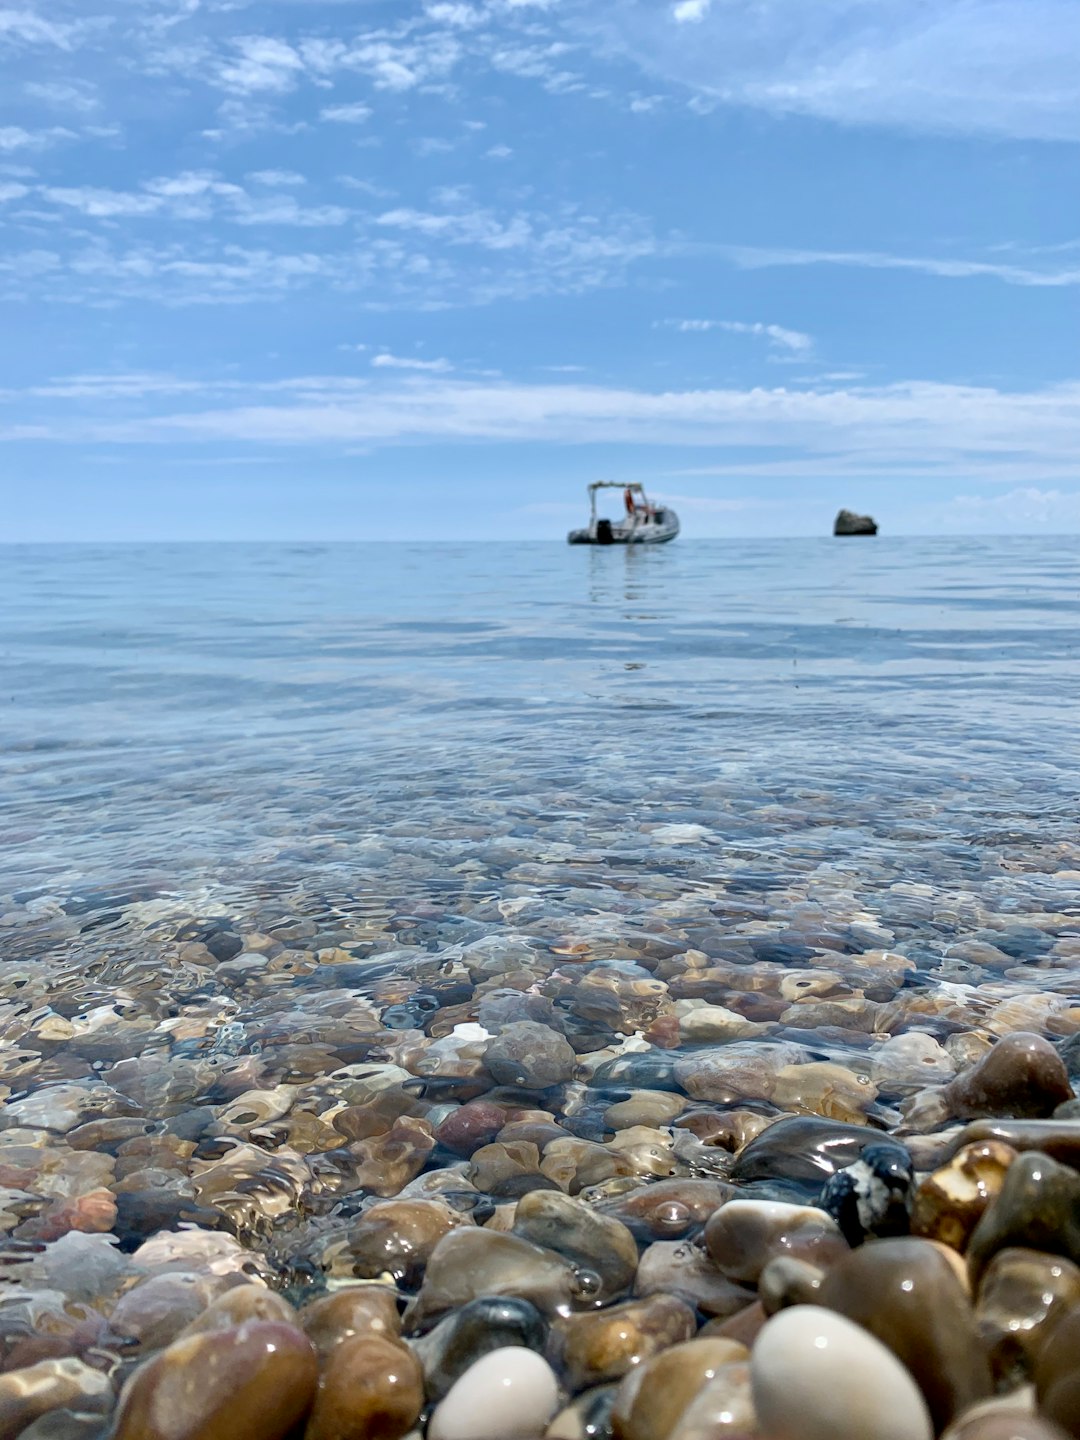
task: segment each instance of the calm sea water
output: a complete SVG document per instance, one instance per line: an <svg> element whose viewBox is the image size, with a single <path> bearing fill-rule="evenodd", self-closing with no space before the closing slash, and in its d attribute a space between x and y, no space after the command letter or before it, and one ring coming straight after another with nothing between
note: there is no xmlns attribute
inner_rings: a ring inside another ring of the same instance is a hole
<svg viewBox="0 0 1080 1440"><path fill-rule="evenodd" d="M9 905L109 906L110 923L126 924L135 905L294 911L317 904L341 917L412 915L433 904L468 929L483 925L478 896L520 919L533 906L564 915L566 929L617 909L629 926L649 922L633 896L643 886L653 906L702 886L848 888L855 906L881 917L898 884L961 895L994 888L998 904L1047 909L1056 872L1070 869L1080 771L1075 734L1080 685L1080 539L679 542L657 550L584 550L558 545L250 545L11 547L0 552L0 890ZM376 946L402 937L373 925Z"/></svg>

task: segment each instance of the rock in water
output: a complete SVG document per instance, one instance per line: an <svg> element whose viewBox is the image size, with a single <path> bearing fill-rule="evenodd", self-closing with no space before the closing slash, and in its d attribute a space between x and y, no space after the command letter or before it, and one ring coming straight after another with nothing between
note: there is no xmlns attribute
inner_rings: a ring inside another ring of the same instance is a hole
<svg viewBox="0 0 1080 1440"><path fill-rule="evenodd" d="M314 1397L318 1368L315 1352L307 1337L293 1327L276 1322L250 1321L233 1330L200 1333L177 1341L135 1372L122 1397L115 1434L116 1440L221 1440L242 1435L247 1440L281 1440L306 1414Z"/></svg>
<svg viewBox="0 0 1080 1440"><path fill-rule="evenodd" d="M840 509L834 524L834 536L857 536L861 535L872 536L877 534L877 523L869 516L859 515L847 509Z"/></svg>
<svg viewBox="0 0 1080 1440"><path fill-rule="evenodd" d="M529 1349L510 1347L491 1352L466 1371L435 1410L427 1429L428 1440L521 1440L541 1434L556 1410L558 1402L558 1385L555 1375L545 1360Z"/></svg>
<svg viewBox="0 0 1080 1440"><path fill-rule="evenodd" d="M803 1305L781 1311L766 1323L752 1351L751 1372L754 1405L762 1432L774 1440L884 1440L930 1440L934 1432L927 1406L912 1375L880 1341L846 1318L817 1306Z"/></svg>

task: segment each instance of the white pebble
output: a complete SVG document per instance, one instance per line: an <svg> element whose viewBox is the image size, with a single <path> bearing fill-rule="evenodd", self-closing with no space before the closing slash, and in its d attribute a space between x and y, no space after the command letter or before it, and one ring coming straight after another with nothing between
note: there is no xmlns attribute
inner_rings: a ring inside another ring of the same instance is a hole
<svg viewBox="0 0 1080 1440"><path fill-rule="evenodd" d="M559 1405L558 1384L552 1369L540 1355L523 1347L505 1347L487 1354L461 1375L435 1410L427 1429L427 1440L525 1440L541 1433Z"/></svg>
<svg viewBox="0 0 1080 1440"><path fill-rule="evenodd" d="M751 1365L753 1399L762 1435L769 1440L889 1440L933 1440L934 1431L923 1396L910 1372L875 1336L840 1315L817 1306L794 1306L773 1316L762 1329L752 1350Z"/></svg>

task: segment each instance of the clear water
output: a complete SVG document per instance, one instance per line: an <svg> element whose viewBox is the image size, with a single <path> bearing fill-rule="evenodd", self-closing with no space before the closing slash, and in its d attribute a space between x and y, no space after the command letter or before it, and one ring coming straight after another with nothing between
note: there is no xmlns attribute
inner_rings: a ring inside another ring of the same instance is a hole
<svg viewBox="0 0 1080 1440"><path fill-rule="evenodd" d="M927 960L940 959L967 913L1033 914L1075 903L1080 613L1080 539L692 542L645 550L572 549L563 545L253 545L10 547L0 552L0 910L8 909L10 945L32 953L33 914L98 915L67 942L133 956L144 928L167 913L311 914L371 952L423 948L508 927L627 935L662 922L692 938L720 894L758 916L821 913L831 925L854 916Z"/></svg>

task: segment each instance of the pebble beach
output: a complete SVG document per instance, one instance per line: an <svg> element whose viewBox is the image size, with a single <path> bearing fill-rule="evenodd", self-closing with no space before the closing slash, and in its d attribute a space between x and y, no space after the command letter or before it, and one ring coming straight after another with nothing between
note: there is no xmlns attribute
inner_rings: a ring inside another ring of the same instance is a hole
<svg viewBox="0 0 1080 1440"><path fill-rule="evenodd" d="M1075 559L1044 557L1037 541L855 543L685 547L648 555L459 547L423 594L435 547L224 548L27 552L4 576L16 618L5 655L0 882L0 1440L847 1440L1050 1440L1080 1433L1080 843L1077 832Z"/></svg>

